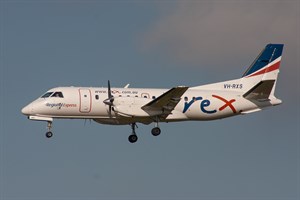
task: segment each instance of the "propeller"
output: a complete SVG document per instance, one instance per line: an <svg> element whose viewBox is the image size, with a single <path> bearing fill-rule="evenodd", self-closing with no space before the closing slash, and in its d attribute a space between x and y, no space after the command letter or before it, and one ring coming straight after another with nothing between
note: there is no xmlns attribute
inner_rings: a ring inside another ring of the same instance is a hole
<svg viewBox="0 0 300 200"><path fill-rule="evenodd" d="M84 124L85 127L86 125L86 121L89 120L90 125L91 123L91 119L85 119Z"/></svg>
<svg viewBox="0 0 300 200"><path fill-rule="evenodd" d="M108 98L103 101L103 103L109 106L109 115L111 118L111 113L114 99L113 95L111 93L110 81L108 79Z"/></svg>

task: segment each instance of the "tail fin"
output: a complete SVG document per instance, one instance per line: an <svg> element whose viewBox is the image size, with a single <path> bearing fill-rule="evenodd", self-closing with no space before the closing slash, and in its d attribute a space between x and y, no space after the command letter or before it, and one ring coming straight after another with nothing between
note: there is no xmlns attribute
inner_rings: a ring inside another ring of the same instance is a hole
<svg viewBox="0 0 300 200"><path fill-rule="evenodd" d="M244 94L243 97L252 100L256 100L261 101L265 100L273 105L277 105L281 103L281 100L277 99L274 95L281 59L284 44L268 44L261 52L258 56L246 71L243 75L242 78L231 80L210 84L199 86L194 87L190 89L212 90L216 90L230 92L228 91L240 92Z"/></svg>
<svg viewBox="0 0 300 200"><path fill-rule="evenodd" d="M277 99L274 95L280 65L283 48L283 44L268 44L251 65L244 74L241 80L244 88L247 92L243 96L248 99L261 101L266 100L270 101L274 105L280 104L281 100Z"/></svg>
<svg viewBox="0 0 300 200"><path fill-rule="evenodd" d="M283 44L268 44L265 48L259 55L252 64L247 70L244 74L243 77L251 77L263 74L276 70L278 70L280 65L281 57L283 49ZM277 78L277 74L276 73L276 77L272 77L275 79Z"/></svg>

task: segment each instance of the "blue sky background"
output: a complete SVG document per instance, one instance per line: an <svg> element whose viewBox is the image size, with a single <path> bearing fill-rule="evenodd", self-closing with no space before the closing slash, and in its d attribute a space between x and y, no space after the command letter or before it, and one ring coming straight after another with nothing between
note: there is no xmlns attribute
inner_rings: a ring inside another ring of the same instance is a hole
<svg viewBox="0 0 300 200"><path fill-rule="evenodd" d="M144 200L153 199L254 200L300 200L300 127L299 57L300 41L300 1L242 1L90 1L13 1L0 0L0 23L1 107L0 124L0 200L72 200L116 199ZM285 48L276 93L283 101L282 105L254 114L209 122L192 122L161 124L162 134L154 138L150 133L152 126L138 125L139 141L133 145L126 140L131 131L129 126L110 126L76 120L55 120L53 129L54 137L50 140L45 138L46 123L27 120L20 112L21 108L54 86L106 86L108 78L114 87L122 87L128 83L133 87L169 88L179 85L193 86L240 77L261 50L268 43L285 43Z"/></svg>

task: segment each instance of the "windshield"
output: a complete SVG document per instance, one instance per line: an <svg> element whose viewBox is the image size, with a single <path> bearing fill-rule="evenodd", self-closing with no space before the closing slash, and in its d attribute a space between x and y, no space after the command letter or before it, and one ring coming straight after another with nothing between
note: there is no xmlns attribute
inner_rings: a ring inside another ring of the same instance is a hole
<svg viewBox="0 0 300 200"><path fill-rule="evenodd" d="M54 93L52 92L49 92L45 93L45 94L40 97L42 98L47 98L52 94Z"/></svg>
<svg viewBox="0 0 300 200"><path fill-rule="evenodd" d="M56 92L50 97L56 97L63 98L63 96L62 92Z"/></svg>

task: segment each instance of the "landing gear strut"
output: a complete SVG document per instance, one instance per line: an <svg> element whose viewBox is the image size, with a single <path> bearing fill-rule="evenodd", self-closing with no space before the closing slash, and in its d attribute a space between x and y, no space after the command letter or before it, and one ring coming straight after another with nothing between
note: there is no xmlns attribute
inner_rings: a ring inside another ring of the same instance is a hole
<svg viewBox="0 0 300 200"><path fill-rule="evenodd" d="M53 135L53 133L51 131L52 126L52 122L50 121L48 121L47 128L46 136L47 138L51 138Z"/></svg>
<svg viewBox="0 0 300 200"><path fill-rule="evenodd" d="M130 143L134 143L137 142L138 138L136 134L135 129L137 127L136 123L132 123L131 126L132 130L132 134L128 137L128 139Z"/></svg>
<svg viewBox="0 0 300 200"><path fill-rule="evenodd" d="M153 136L157 136L160 135L161 131L161 129L160 129L158 124L159 120L157 116L155 122L155 126L151 131L151 132Z"/></svg>

